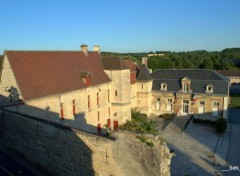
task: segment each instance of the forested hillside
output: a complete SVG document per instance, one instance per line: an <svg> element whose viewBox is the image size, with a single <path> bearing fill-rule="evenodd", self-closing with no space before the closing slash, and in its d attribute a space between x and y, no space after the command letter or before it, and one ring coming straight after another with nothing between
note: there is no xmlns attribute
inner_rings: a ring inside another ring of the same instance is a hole
<svg viewBox="0 0 240 176"><path fill-rule="evenodd" d="M185 68L192 69L190 68L212 69L222 70L239 69L240 67L240 48L228 48L221 51L222 52L214 51L216 52L211 52L203 50L186 52L180 52L156 51L155 53L160 53L165 55L161 56L155 56L149 57L148 62L148 67L154 70L161 68L162 69L170 69L174 68L178 69ZM107 56L111 55L120 56L124 58L124 59L128 59L134 61L138 63L141 63L141 58L150 53L121 53L102 52L102 56ZM154 52L149 52L152 54L154 54Z"/></svg>

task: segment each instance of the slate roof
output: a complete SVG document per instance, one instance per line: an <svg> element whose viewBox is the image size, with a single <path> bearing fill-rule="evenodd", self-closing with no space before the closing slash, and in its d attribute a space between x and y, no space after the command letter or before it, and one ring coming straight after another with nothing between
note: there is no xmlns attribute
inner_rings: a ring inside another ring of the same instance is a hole
<svg viewBox="0 0 240 176"><path fill-rule="evenodd" d="M156 90L160 91L160 84L165 82L166 84L167 82L167 90L169 91L178 92L181 88L181 79L187 76L191 81L191 87L190 87L193 93L205 93L206 84L207 85L212 84L213 86L213 90L214 94L228 94L228 82L221 78L218 74L211 70L186 70L188 69L182 70L170 70L166 69L161 70L161 69L152 73L153 81L153 83L152 90Z"/></svg>
<svg viewBox="0 0 240 176"><path fill-rule="evenodd" d="M108 82L110 81L109 77L106 74L103 69L102 63L98 52L88 52L88 56L85 56L82 51L5 51L5 54L9 60L12 69L21 93L24 99L28 100L55 94L71 91L73 90L87 88L81 77L81 73L87 72L91 73L91 84L92 86Z"/></svg>
<svg viewBox="0 0 240 176"><path fill-rule="evenodd" d="M198 70L200 69L160 69L158 70L157 70L152 73L152 77L154 78L173 79L181 79L187 76L188 77L192 80L221 80L223 79L212 70L204 69Z"/></svg>
<svg viewBox="0 0 240 176"><path fill-rule="evenodd" d="M122 70L129 69L123 59L119 57L115 56L106 56L108 57L103 57L101 58L104 70Z"/></svg>
<svg viewBox="0 0 240 176"><path fill-rule="evenodd" d="M140 69L137 75L137 80L140 81L145 81L152 80L152 77L146 65L144 64L143 64Z"/></svg>

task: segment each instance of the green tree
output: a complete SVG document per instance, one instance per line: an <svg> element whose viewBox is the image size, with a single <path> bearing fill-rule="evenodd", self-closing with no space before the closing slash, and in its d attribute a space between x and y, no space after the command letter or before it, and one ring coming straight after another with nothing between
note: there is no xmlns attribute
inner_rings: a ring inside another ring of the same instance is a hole
<svg viewBox="0 0 240 176"><path fill-rule="evenodd" d="M209 58L206 59L205 58L200 66L200 68L205 69L214 69L214 65L213 61Z"/></svg>

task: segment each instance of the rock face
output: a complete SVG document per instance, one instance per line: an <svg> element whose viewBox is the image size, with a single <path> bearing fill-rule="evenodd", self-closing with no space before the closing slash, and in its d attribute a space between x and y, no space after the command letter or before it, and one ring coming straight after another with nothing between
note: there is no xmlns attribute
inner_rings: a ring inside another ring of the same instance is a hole
<svg viewBox="0 0 240 176"><path fill-rule="evenodd" d="M166 145L162 144L158 139L151 138L154 143L154 147L150 147L138 140L135 135L128 132L116 132L112 135L117 139L115 140L106 138L87 133L71 128L43 120L37 119L33 117L21 115L7 111L1 111L0 118L0 142L11 150L47 173L53 175L67 176L92 175L101 175L105 176L114 175L118 176L135 175L155 175L170 176L170 161L172 156L169 151Z"/></svg>

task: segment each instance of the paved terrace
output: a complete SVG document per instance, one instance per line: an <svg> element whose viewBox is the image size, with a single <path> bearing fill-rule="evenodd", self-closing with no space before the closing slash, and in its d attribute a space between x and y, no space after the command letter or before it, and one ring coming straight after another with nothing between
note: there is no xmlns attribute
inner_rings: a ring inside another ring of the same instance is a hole
<svg viewBox="0 0 240 176"><path fill-rule="evenodd" d="M172 158L171 171L172 176L184 175L207 176L214 175L223 176L224 172L220 171L228 167L226 161L228 144L229 134L229 127L223 136L220 136L216 131L214 126L208 125L194 124L190 122L186 129L184 130L186 124L190 117L191 116L185 116L181 117L176 117L164 130L164 131L159 133L159 136L165 139L170 148L175 152L176 156Z"/></svg>

